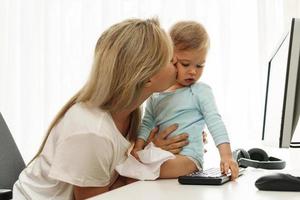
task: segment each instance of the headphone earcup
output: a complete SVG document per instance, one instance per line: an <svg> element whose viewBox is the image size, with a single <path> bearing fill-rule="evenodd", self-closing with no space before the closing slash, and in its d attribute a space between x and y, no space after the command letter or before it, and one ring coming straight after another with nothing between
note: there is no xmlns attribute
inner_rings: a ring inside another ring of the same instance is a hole
<svg viewBox="0 0 300 200"><path fill-rule="evenodd" d="M246 168L247 166L240 165L242 164L238 161L243 158L250 159L250 156L246 150L240 148L240 149L235 150L233 153L233 157L236 161L238 163L239 167L243 167Z"/></svg>
<svg viewBox="0 0 300 200"><path fill-rule="evenodd" d="M264 161L268 161L269 159L269 157L267 153L263 150L259 148L253 148L249 150L248 153L250 157L251 160Z"/></svg>

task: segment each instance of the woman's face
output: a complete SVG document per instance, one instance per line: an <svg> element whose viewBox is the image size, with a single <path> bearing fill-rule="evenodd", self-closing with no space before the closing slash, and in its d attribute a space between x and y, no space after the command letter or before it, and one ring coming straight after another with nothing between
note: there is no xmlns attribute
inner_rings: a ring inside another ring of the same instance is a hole
<svg viewBox="0 0 300 200"><path fill-rule="evenodd" d="M177 74L177 69L175 65L177 62L176 58L174 57L171 61L156 74L151 78L151 81L154 92L161 92L167 89L171 86L176 82Z"/></svg>

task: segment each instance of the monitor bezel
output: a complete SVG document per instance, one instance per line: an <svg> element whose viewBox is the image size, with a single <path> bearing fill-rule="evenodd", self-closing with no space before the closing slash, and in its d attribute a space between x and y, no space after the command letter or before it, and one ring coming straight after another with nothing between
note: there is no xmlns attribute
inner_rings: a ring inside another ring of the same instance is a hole
<svg viewBox="0 0 300 200"><path fill-rule="evenodd" d="M284 89L284 93L282 109L282 115L279 136L279 141L276 145L281 148L287 148L295 146L291 146L291 142L293 135L295 127L295 123L297 123L295 119L297 117L295 111L297 105L296 99L298 99L300 91L298 93L296 88L300 88L299 84L299 80L300 50L300 19L294 18L292 20L290 33L286 35L284 37L281 41L278 47L273 55L270 59L268 65L268 69L265 100L264 116L263 121L262 140L266 139L265 138L265 132L267 109L269 99L268 98L269 88L269 84L272 67L272 62L274 58L286 39L286 37L290 34L288 52L287 61L286 68L287 66L286 72Z"/></svg>

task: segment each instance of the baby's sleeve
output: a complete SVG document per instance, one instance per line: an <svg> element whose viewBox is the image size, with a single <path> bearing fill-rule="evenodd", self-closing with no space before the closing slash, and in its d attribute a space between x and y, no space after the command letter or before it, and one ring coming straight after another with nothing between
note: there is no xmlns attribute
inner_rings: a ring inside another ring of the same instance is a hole
<svg viewBox="0 0 300 200"><path fill-rule="evenodd" d="M94 134L79 134L81 135L72 136L66 139L62 142L58 144L57 148L55 149L54 156L49 174L50 177L65 182L69 183L73 185L84 187L101 187L109 185L112 176L111 171L112 173L111 165L113 161L113 156L114 154L112 142L106 138L98 136Z"/></svg>
<svg viewBox="0 0 300 200"><path fill-rule="evenodd" d="M143 117L142 122L139 128L138 133L138 138L142 139L145 141L147 141L148 138L152 129L154 128L155 124L154 112L153 107L153 98L151 97L147 100L146 105L145 112Z"/></svg>
<svg viewBox="0 0 300 200"><path fill-rule="evenodd" d="M202 83L202 84L198 85L197 92L197 102L200 108L200 111L203 115L207 126L214 140L216 146L223 143L229 143L229 139L227 130L221 116L218 111L214 96L211 87L207 85Z"/></svg>

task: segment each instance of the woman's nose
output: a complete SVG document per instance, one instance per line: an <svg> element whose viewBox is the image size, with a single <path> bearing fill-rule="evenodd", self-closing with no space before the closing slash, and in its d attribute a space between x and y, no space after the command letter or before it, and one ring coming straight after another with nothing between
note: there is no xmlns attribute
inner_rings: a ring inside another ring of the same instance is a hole
<svg viewBox="0 0 300 200"><path fill-rule="evenodd" d="M177 57L175 56L173 56L172 61L172 62L175 66L177 63Z"/></svg>
<svg viewBox="0 0 300 200"><path fill-rule="evenodd" d="M172 64L175 68L177 73L177 62L178 62L176 57L174 56L172 59Z"/></svg>

